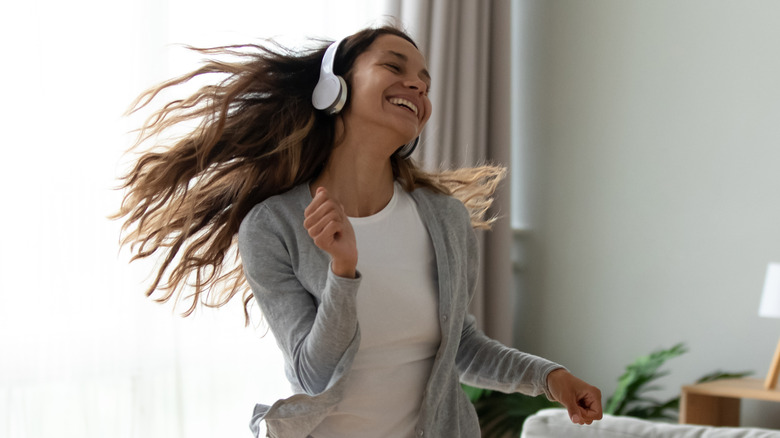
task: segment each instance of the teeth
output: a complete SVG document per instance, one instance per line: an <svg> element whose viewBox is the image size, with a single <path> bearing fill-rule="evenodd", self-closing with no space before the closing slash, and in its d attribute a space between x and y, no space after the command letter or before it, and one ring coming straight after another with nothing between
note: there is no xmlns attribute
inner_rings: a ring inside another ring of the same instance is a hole
<svg viewBox="0 0 780 438"><path fill-rule="evenodd" d="M418 113L418 109L416 105L409 101L405 99L401 98L392 98L388 101L393 104L403 106L408 108L412 110L416 116Z"/></svg>

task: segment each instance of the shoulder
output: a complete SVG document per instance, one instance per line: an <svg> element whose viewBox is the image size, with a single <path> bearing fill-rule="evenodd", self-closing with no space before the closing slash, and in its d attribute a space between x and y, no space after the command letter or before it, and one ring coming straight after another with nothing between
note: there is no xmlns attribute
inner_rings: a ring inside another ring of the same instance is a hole
<svg viewBox="0 0 780 438"><path fill-rule="evenodd" d="M470 229L470 215L464 204L459 200L451 196L435 192L427 188L416 188L411 194L417 203L423 218L436 218L445 222L456 224L467 225Z"/></svg>
<svg viewBox="0 0 780 438"><path fill-rule="evenodd" d="M308 204L311 202L311 196L308 190L308 184L302 184L280 194L272 196L257 204L249 211L242 221L241 228L254 224L261 224L272 218L281 219L293 219L303 216L303 212Z"/></svg>
<svg viewBox="0 0 780 438"><path fill-rule="evenodd" d="M434 192L426 188L418 188L411 193L416 202L420 217L425 224L434 242L460 248L469 253L476 245L476 235L471 223L471 217L465 205L458 199L447 195Z"/></svg>
<svg viewBox="0 0 780 438"><path fill-rule="evenodd" d="M254 241L261 235L273 234L278 235L294 235L302 225L303 219L303 212L312 199L307 184L302 184L278 195L270 197L254 206L241 221L238 234L239 248L243 242Z"/></svg>

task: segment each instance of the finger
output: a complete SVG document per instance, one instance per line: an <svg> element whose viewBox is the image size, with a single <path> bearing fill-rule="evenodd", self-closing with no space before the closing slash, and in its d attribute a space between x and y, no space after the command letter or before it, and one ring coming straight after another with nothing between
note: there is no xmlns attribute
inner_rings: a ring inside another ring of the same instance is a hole
<svg viewBox="0 0 780 438"><path fill-rule="evenodd" d="M577 401L581 417L587 424L591 424L595 420L600 420L603 416L600 397L600 393L596 394L591 393L587 393Z"/></svg>
<svg viewBox="0 0 780 438"><path fill-rule="evenodd" d="M305 217L311 214L319 208L322 204L331 199L326 189L322 187L318 187L312 200L303 212Z"/></svg>
<svg viewBox="0 0 780 438"><path fill-rule="evenodd" d="M317 236L313 236L314 243L321 249L326 250L330 248L333 244L339 240L341 233L342 228L339 224L331 222L332 223L327 224L323 230Z"/></svg>
<svg viewBox="0 0 780 438"><path fill-rule="evenodd" d="M590 424L594 421L589 412L588 409L582 408L583 407L578 407L578 414L577 416L579 420L579 424Z"/></svg>
<svg viewBox="0 0 780 438"><path fill-rule="evenodd" d="M343 215L343 211L340 205L331 200L327 200L313 207L308 213L304 213L305 218L303 225L308 230L324 220L330 220L335 219L340 220Z"/></svg>
<svg viewBox="0 0 780 438"><path fill-rule="evenodd" d="M324 216L334 212L341 216L345 216L343 208L339 202L331 198L325 193L323 188L323 193L319 193L307 207L304 212L304 223L313 223L319 221Z"/></svg>
<svg viewBox="0 0 780 438"><path fill-rule="evenodd" d="M336 212L330 211L323 216L312 220L308 225L305 222L304 226L307 230L310 236L315 239L323 234L330 234L332 235L341 230L342 226L342 221L340 216ZM327 231L328 227L338 227L333 231Z"/></svg>
<svg viewBox="0 0 780 438"><path fill-rule="evenodd" d="M325 233L313 237L314 244L319 248L325 251L330 247L334 239L334 235L326 234Z"/></svg>
<svg viewBox="0 0 780 438"><path fill-rule="evenodd" d="M316 246L330 255L334 263L338 262L343 266L349 265L352 269L356 263L356 257L354 243L351 245L345 243L343 228L338 224L330 223L323 231L320 235L316 236L313 240Z"/></svg>
<svg viewBox="0 0 780 438"><path fill-rule="evenodd" d="M595 411L592 407L593 403L591 398L586 393L586 395L578 399L573 400L570 404L566 404L567 411L572 422L580 425L587 424L591 424L594 420L598 419Z"/></svg>
<svg viewBox="0 0 780 438"><path fill-rule="evenodd" d="M573 423L579 424L583 424L584 422L578 406L576 400L570 400L562 401L561 402L567 410L568 415L570 419Z"/></svg>
<svg viewBox="0 0 780 438"><path fill-rule="evenodd" d="M590 408L591 417L595 420L601 420L603 416L603 412L600 400L596 400L598 401Z"/></svg>

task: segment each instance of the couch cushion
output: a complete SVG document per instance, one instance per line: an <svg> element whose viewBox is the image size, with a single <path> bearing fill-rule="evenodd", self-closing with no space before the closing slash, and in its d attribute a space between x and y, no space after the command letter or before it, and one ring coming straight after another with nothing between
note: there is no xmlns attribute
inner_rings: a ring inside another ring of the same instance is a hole
<svg viewBox="0 0 780 438"><path fill-rule="evenodd" d="M659 438L780 438L780 431L755 428L733 428L684 425L656 422L628 417L605 415L603 419L590 425L578 425L571 422L566 411L562 409L549 409L540 411L526 420L523 427L522 438L624 438L636 438L640 437Z"/></svg>

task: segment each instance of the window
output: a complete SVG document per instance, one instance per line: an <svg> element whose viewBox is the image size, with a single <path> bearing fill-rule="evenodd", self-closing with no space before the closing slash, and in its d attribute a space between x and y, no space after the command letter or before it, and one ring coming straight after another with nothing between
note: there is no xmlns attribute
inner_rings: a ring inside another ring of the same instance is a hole
<svg viewBox="0 0 780 438"><path fill-rule="evenodd" d="M244 328L240 301L218 311L204 310L185 320L175 315L170 304L158 305L142 296L152 265L143 261L128 266L126 254L118 254L119 224L105 218L119 206L122 194L113 190L123 167L122 153L134 139L127 132L138 124L121 116L134 97L147 87L195 67L197 58L177 44L201 46L251 42L260 37L280 36L284 42L301 41L303 36L336 38L373 23L382 16L383 1L223 1L183 0L123 2L33 0L13 3L4 12L0 34L7 43L3 59L10 64L0 73L4 85L2 170L0 180L4 208L0 219L3 235L0 245L0 348L4 353L0 365L0 435L11 438L56 436L86 438L251 436L247 425L255 402L270 402L289 391L283 376L281 357L271 336L260 330Z"/></svg>

